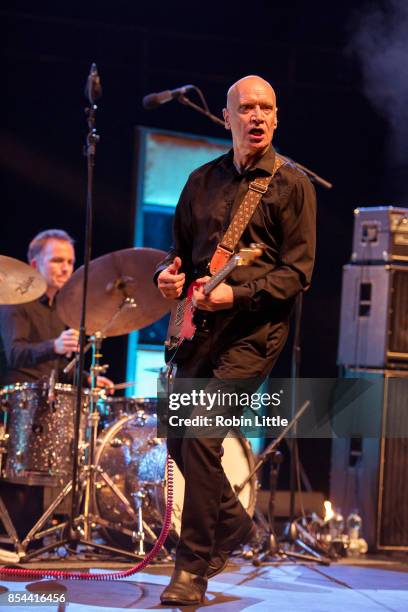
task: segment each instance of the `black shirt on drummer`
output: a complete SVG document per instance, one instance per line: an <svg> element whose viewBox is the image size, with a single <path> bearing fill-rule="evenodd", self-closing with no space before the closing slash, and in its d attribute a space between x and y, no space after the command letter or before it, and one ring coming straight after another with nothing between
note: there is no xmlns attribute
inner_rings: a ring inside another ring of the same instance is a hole
<svg viewBox="0 0 408 612"><path fill-rule="evenodd" d="M56 382L65 382L62 371L73 353L78 350L79 332L73 328L67 329L57 314L55 299L57 293L71 277L74 268L75 256L73 241L65 231L52 229L40 233L31 241L28 252L28 259L31 265L41 273L47 284L46 293L40 298L30 303L0 307L0 331L6 363L2 383L9 384L16 382L33 382L48 377L55 368ZM112 388L113 382L103 376L97 376L97 386Z"/></svg>
<svg viewBox="0 0 408 612"><path fill-rule="evenodd" d="M41 273L47 283L46 293L39 299L27 304L4 306L0 307L0 330L6 361L6 370L2 383L9 384L16 382L32 382L49 376L54 368L58 371L66 360L66 356L77 350L78 340L78 332L72 329L68 329L58 317L55 306L55 295L70 278L74 268L75 256L72 238L65 231L52 229L40 233L31 241L28 251L28 259L31 265Z"/></svg>
<svg viewBox="0 0 408 612"><path fill-rule="evenodd" d="M55 352L54 340L67 328L57 314L55 302L50 304L48 296L44 294L41 298L29 303L10 306L0 306L0 329L5 359L6 371L2 378L2 384L6 385L18 382L33 382L50 376L52 371L55 370L58 381L63 382L62 370L68 362L66 355L60 355Z"/></svg>

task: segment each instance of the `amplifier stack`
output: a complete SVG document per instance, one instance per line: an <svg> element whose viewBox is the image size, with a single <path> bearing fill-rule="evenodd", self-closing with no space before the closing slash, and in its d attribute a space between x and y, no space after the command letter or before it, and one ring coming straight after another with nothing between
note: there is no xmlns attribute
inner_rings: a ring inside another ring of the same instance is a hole
<svg viewBox="0 0 408 612"><path fill-rule="evenodd" d="M408 550L408 488L405 483L408 466L408 440L406 436L408 416L408 208L381 206L355 209L352 261L343 267L343 274L338 361L343 376L382 380L376 387L378 397L372 402L372 418L381 422L380 435L376 439L362 436L334 439L332 446L331 486L331 501L346 516L356 508L363 518L363 534L372 550ZM387 434L387 422L401 420L401 433Z"/></svg>

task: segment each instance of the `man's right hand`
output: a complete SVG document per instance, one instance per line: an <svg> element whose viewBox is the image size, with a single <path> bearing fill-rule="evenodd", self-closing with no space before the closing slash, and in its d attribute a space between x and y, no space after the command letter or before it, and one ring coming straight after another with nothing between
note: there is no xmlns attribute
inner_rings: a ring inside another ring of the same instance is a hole
<svg viewBox="0 0 408 612"><path fill-rule="evenodd" d="M178 273L179 269L181 268L182 262L180 257L175 257L171 265L164 269L158 276L158 287L163 296L167 299L176 299L181 295L185 281L185 273Z"/></svg>
<svg viewBox="0 0 408 612"><path fill-rule="evenodd" d="M56 354L63 355L68 355L79 350L78 344L79 338L79 332L74 329L69 329L62 332L59 337L54 340L54 350Z"/></svg>

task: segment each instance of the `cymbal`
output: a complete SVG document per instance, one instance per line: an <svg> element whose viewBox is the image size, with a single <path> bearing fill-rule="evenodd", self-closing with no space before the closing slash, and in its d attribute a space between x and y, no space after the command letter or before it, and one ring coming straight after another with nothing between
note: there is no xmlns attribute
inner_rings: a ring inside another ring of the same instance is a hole
<svg viewBox="0 0 408 612"><path fill-rule="evenodd" d="M91 261L89 267L86 318L86 334L90 335L100 331L103 336L113 336L125 334L142 328L156 321L166 314L170 308L169 302L164 299L152 280L156 266L166 255L164 251L148 248L131 248L110 253ZM70 327L79 329L81 317L83 272L83 265L72 276L57 295L56 300L58 314L64 323ZM120 310L121 306L126 298L134 300L136 307L127 306Z"/></svg>
<svg viewBox="0 0 408 612"><path fill-rule="evenodd" d="M45 293L47 287L45 280L39 272L29 265L16 259L6 256L0 255L0 304L17 304L29 302L35 300Z"/></svg>

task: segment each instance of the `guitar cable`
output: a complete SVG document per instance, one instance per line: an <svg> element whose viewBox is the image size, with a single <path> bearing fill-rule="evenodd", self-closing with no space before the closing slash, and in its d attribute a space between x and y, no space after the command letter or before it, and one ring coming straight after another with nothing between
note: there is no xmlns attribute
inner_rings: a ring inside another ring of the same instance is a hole
<svg viewBox="0 0 408 612"><path fill-rule="evenodd" d="M168 453L166 463L167 493L166 510L163 525L160 534L155 543L151 551L137 564L127 570L116 572L96 574L91 574L84 572L72 572L60 570L37 570L24 568L4 567L0 568L0 575L33 578L54 578L72 580L105 581L113 581L128 577L143 570L159 552L165 542L171 526L174 492L174 482L173 461Z"/></svg>

